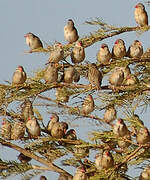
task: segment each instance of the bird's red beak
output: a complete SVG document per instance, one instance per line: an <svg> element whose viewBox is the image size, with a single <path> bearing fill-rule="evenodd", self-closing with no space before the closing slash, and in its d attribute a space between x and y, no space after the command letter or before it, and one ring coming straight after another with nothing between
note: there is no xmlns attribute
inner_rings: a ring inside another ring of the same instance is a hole
<svg viewBox="0 0 150 180"><path fill-rule="evenodd" d="M25 34L24 37L27 38L27 34Z"/></svg>
<svg viewBox="0 0 150 180"><path fill-rule="evenodd" d="M136 5L135 8L138 8L138 5Z"/></svg>

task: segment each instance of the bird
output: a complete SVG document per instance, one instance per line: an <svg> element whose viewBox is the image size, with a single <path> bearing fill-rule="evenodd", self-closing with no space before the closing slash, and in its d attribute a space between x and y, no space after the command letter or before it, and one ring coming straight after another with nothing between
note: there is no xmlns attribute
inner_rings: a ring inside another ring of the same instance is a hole
<svg viewBox="0 0 150 180"><path fill-rule="evenodd" d="M56 66L56 64L52 63L48 65L45 70L43 78L44 78L46 84L47 83L52 83L57 82L58 76L58 70Z"/></svg>
<svg viewBox="0 0 150 180"><path fill-rule="evenodd" d="M81 114L86 115L90 114L94 109L95 105L94 100L92 96L93 95L88 94L85 98L83 104L82 105Z"/></svg>
<svg viewBox="0 0 150 180"><path fill-rule="evenodd" d="M44 176L40 176L40 179L38 180L46 180L48 179Z"/></svg>
<svg viewBox="0 0 150 180"><path fill-rule="evenodd" d="M131 71L128 65L127 65L123 67L121 67L119 68L123 71L124 75L124 79L126 79L129 74L130 76L131 72Z"/></svg>
<svg viewBox="0 0 150 180"><path fill-rule="evenodd" d="M73 129L69 129L71 130L68 130L66 134L64 136L65 139L72 140L77 140L76 131Z"/></svg>
<svg viewBox="0 0 150 180"><path fill-rule="evenodd" d="M148 24L148 17L147 13L145 9L145 7L142 3L138 3L135 7L134 16L135 20L138 25L142 27L143 26L149 25Z"/></svg>
<svg viewBox="0 0 150 180"><path fill-rule="evenodd" d="M26 122L26 129L29 136L29 138L38 138L36 137L40 136L41 132L40 126L35 116L31 116L31 118L30 116Z"/></svg>
<svg viewBox="0 0 150 180"><path fill-rule="evenodd" d="M8 140L12 139L11 138L11 122L10 122L4 118L3 119L1 126L0 133L2 137Z"/></svg>
<svg viewBox="0 0 150 180"><path fill-rule="evenodd" d="M91 85L96 87L97 90L101 89L101 85L103 76L102 74L98 69L95 63L91 63L93 64L89 64L88 73L88 79Z"/></svg>
<svg viewBox="0 0 150 180"><path fill-rule="evenodd" d="M14 124L12 125L11 132L11 138L12 140L16 140L24 138L25 130L25 124L24 123L20 121L18 121L14 122Z"/></svg>
<svg viewBox="0 0 150 180"><path fill-rule="evenodd" d="M47 125L47 129L50 134L51 132L51 130L53 126L56 122L59 122L59 116L55 113L54 112L50 118L50 120Z"/></svg>
<svg viewBox="0 0 150 180"><path fill-rule="evenodd" d="M80 75L78 71L72 66L69 66L69 67L65 69L64 74L64 82L68 83L72 83L74 80L74 82L78 82L80 79Z"/></svg>
<svg viewBox="0 0 150 180"><path fill-rule="evenodd" d="M72 19L69 19L66 26L64 28L64 36L66 40L66 42L67 40L69 44L77 41L79 37L78 34L78 32L75 26L74 27L74 23Z"/></svg>
<svg viewBox="0 0 150 180"><path fill-rule="evenodd" d="M112 56L112 54L110 52L107 44L103 43L100 48L97 54L97 60L100 64L104 64L104 65L110 62L110 60Z"/></svg>
<svg viewBox="0 0 150 180"><path fill-rule="evenodd" d="M137 84L139 81L136 75L132 74L128 75L124 81L124 85L127 85L128 86Z"/></svg>
<svg viewBox="0 0 150 180"><path fill-rule="evenodd" d="M116 124L113 125L113 133L118 137L122 137L126 135L129 135L129 131L126 125L122 119L120 118L119 118L116 123Z"/></svg>
<svg viewBox="0 0 150 180"><path fill-rule="evenodd" d="M130 46L129 46L126 56L132 58L138 58L142 56L143 52L143 47L141 42L137 40L134 40Z"/></svg>
<svg viewBox="0 0 150 180"><path fill-rule="evenodd" d="M83 62L85 58L85 51L83 45L81 41L77 41L75 44L75 45L71 53L71 60L73 64L75 64Z"/></svg>
<svg viewBox="0 0 150 180"><path fill-rule="evenodd" d="M57 42L54 46L53 49L52 51L51 49L49 60L48 58L48 63L60 63L58 62L64 58L64 52L62 44Z"/></svg>
<svg viewBox="0 0 150 180"><path fill-rule="evenodd" d="M22 163L27 163L32 160L31 159L31 158L27 156L26 156L22 153L20 153L18 157L18 158L21 162Z"/></svg>
<svg viewBox="0 0 150 180"><path fill-rule="evenodd" d="M140 175L139 180L149 180L150 178L150 166L149 165L145 167L143 171L142 171Z"/></svg>
<svg viewBox="0 0 150 180"><path fill-rule="evenodd" d="M145 127L141 128L137 133L136 136L136 140L138 144L145 144L150 142L150 135L148 129Z"/></svg>
<svg viewBox="0 0 150 180"><path fill-rule="evenodd" d="M79 166L76 171L74 175L72 180L88 180L88 176L86 174L86 168L85 170L84 166Z"/></svg>
<svg viewBox="0 0 150 180"><path fill-rule="evenodd" d="M33 33L30 32L24 35L24 36L26 39L26 44L31 48L30 53L32 53L32 49L33 50L40 48L43 48L43 45L40 39L40 38L33 34Z"/></svg>
<svg viewBox="0 0 150 180"><path fill-rule="evenodd" d="M112 58L123 58L126 54L126 49L124 41L121 39L117 39L115 42L115 43L112 50Z"/></svg>
<svg viewBox="0 0 150 180"><path fill-rule="evenodd" d="M12 84L15 85L23 84L26 80L27 79L26 72L25 72L23 67L22 66L18 66L16 69L16 70L13 74L12 80Z"/></svg>
<svg viewBox="0 0 150 180"><path fill-rule="evenodd" d="M53 126L51 130L51 136L58 139L64 138L65 135L68 128L68 124L65 122L56 122Z"/></svg>
<svg viewBox="0 0 150 180"><path fill-rule="evenodd" d="M117 112L113 104L112 106L110 106L105 110L104 117L104 121L107 123L109 123L115 120L117 116Z"/></svg>

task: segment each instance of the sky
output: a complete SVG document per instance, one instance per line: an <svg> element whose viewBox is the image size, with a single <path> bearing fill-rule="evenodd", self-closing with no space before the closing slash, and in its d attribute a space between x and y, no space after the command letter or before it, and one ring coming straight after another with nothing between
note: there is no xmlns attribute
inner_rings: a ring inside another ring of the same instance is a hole
<svg viewBox="0 0 150 180"><path fill-rule="evenodd" d="M40 53L26 54L24 52L29 50L29 47L25 44L24 34L31 32L40 37L40 38L46 48L46 44L52 44L56 40L64 44L66 43L64 36L63 29L68 19L73 19L78 30L80 38L88 34L97 30L99 26L92 26L85 24L85 21L89 20L96 17L101 18L105 22L112 25L120 27L121 26L136 26L134 19L134 7L139 1L136 0L128 0L124 1L118 0L96 0L92 1L90 0L62 1L54 0L56 1L44 0L45 1L37 0L28 0L24 1L16 0L11 1L9 0L0 1L1 10L0 13L0 21L2 22L0 30L1 37L0 54L1 61L0 62L0 83L5 83L6 80L11 82L12 75L18 65L22 65L27 73L28 76L32 75L33 71L46 66L44 64L47 62L49 55ZM150 45L149 38L150 32L146 32L139 36L134 32L126 33L96 43L92 46L86 49L86 59L91 62L96 62L96 54L98 50L100 45L104 42L108 44L110 49L111 49L116 39L121 38L125 41L126 47L127 47L131 44L133 40L137 39L142 42L145 51ZM53 177L53 179L57 179L58 175L59 174L48 172L46 177ZM150 14L150 6L145 4L148 15ZM78 133L80 137L85 137L84 131ZM141 118L148 119L148 114L146 114ZM17 154L14 151L10 153ZM146 1L140 1L140 2L144 3ZM83 122L83 126L85 125ZM74 169L72 173L74 173Z"/></svg>

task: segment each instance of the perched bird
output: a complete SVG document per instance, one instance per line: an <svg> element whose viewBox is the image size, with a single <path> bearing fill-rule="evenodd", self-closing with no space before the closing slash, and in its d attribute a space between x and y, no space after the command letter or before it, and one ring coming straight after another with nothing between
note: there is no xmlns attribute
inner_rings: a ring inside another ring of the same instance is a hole
<svg viewBox="0 0 150 180"><path fill-rule="evenodd" d="M24 35L24 36L26 39L26 43L31 49L30 53L31 52L32 54L32 50L39 48L43 48L43 45L40 39L38 38L40 37L38 37L32 33L30 32Z"/></svg>
<svg viewBox="0 0 150 180"><path fill-rule="evenodd" d="M96 64L92 63L93 64L89 64L88 75L88 79L90 83L92 86L96 86L96 88L98 91L101 87L101 84L103 75L102 74L97 68Z"/></svg>
<svg viewBox="0 0 150 180"><path fill-rule="evenodd" d="M31 116L31 118L30 116L26 122L26 129L28 134L30 138L37 138L39 135L40 137L41 131L39 124L37 120L34 116Z"/></svg>
<svg viewBox="0 0 150 180"><path fill-rule="evenodd" d="M113 127L113 133L118 137L122 137L126 135L129 135L129 131L126 125L122 119L120 118L119 118L116 123Z"/></svg>
<svg viewBox="0 0 150 180"><path fill-rule="evenodd" d="M64 137L68 128L68 124L65 122L56 122L53 126L51 130L51 136L55 138L60 139Z"/></svg>
<svg viewBox="0 0 150 180"><path fill-rule="evenodd" d="M56 64L52 63L48 65L44 73L44 77L43 77L45 81L45 83L52 83L57 82L58 76L58 70L56 66Z"/></svg>
<svg viewBox="0 0 150 180"><path fill-rule="evenodd" d="M115 43L112 50L112 57L115 58L123 58L126 54L126 49L124 41L121 39L117 39L115 42Z"/></svg>
<svg viewBox="0 0 150 180"><path fill-rule="evenodd" d="M114 87L122 85L124 78L124 73L122 69L123 68L117 67L115 67L109 77L109 81L111 85L116 86Z"/></svg>
<svg viewBox="0 0 150 180"><path fill-rule="evenodd" d="M71 54L71 59L72 63L76 64L77 63L82 63L80 62L84 61L85 57L85 53L84 48L81 41L77 41L75 44L75 46L72 51Z"/></svg>
<svg viewBox="0 0 150 180"><path fill-rule="evenodd" d="M59 102L65 103L68 102L69 98L69 92L66 87L59 87L61 88L57 88L56 91L55 96L56 94L56 100Z"/></svg>
<svg viewBox="0 0 150 180"><path fill-rule="evenodd" d="M58 122L59 122L59 116L55 113L54 112L50 118L50 120L47 125L47 129L50 134L51 132L52 128L55 123Z"/></svg>
<svg viewBox="0 0 150 180"><path fill-rule="evenodd" d="M144 26L148 25L148 16L144 6L142 3L138 3L135 7L134 16L136 23L140 26Z"/></svg>
<svg viewBox="0 0 150 180"><path fill-rule="evenodd" d="M112 156L110 152L108 151L104 151L101 155L100 153L96 155L95 164L97 169L100 170L105 169L106 170L114 166L114 161Z"/></svg>
<svg viewBox="0 0 150 180"><path fill-rule="evenodd" d="M78 82L80 79L80 74L79 73L74 67L70 66L71 67L66 68L64 72L64 82L68 83L72 83L74 80L74 82Z"/></svg>
<svg viewBox="0 0 150 180"><path fill-rule="evenodd" d="M14 140L22 139L24 137L25 131L25 124L22 122L17 121L12 125L11 132L11 139Z"/></svg>
<svg viewBox="0 0 150 180"><path fill-rule="evenodd" d="M26 80L27 79L26 74L26 72L25 72L23 67L22 66L18 66L16 69L16 70L13 74L12 80L12 84L15 85L23 84Z"/></svg>
<svg viewBox="0 0 150 180"><path fill-rule="evenodd" d="M144 168L144 169L141 173L139 179L140 180L150 180L150 166L148 164L148 166Z"/></svg>
<svg viewBox="0 0 150 180"><path fill-rule="evenodd" d="M115 120L117 115L116 109L115 109L114 105L110 106L109 106L106 110L104 114L104 121L107 123L109 123Z"/></svg>
<svg viewBox="0 0 150 180"><path fill-rule="evenodd" d="M27 156L26 156L22 153L20 153L18 157L18 158L21 162L22 163L27 163L32 160L31 159L31 158Z"/></svg>
<svg viewBox="0 0 150 180"><path fill-rule="evenodd" d="M38 180L46 180L48 179L44 176L40 176L40 179Z"/></svg>
<svg viewBox="0 0 150 180"><path fill-rule="evenodd" d="M128 86L137 84L139 81L137 77L133 74L131 74L127 76L124 82L125 83L123 84Z"/></svg>
<svg viewBox="0 0 150 180"><path fill-rule="evenodd" d="M110 52L107 44L103 43L100 48L97 54L97 61L101 64L105 64L109 63L112 56Z"/></svg>
<svg viewBox="0 0 150 180"><path fill-rule="evenodd" d="M138 144L145 144L150 142L150 135L148 130L145 126L144 128L142 128L138 131L136 136L136 140Z"/></svg>
<svg viewBox="0 0 150 180"><path fill-rule="evenodd" d="M50 56L48 60L49 63L57 63L64 58L64 51L61 43L56 43L53 48L54 49L50 52Z"/></svg>
<svg viewBox="0 0 150 180"><path fill-rule="evenodd" d="M71 130L68 130L66 134L64 136L65 139L72 140L77 140L76 131L73 129L69 129Z"/></svg>
<svg viewBox="0 0 150 180"><path fill-rule="evenodd" d="M141 42L137 40L134 40L133 42L128 49L126 56L132 58L138 58L142 56L143 52L143 47Z"/></svg>
<svg viewBox="0 0 150 180"><path fill-rule="evenodd" d="M9 140L11 139L11 123L7 120L4 118L3 119L0 132L1 136L6 139Z"/></svg>
<svg viewBox="0 0 150 180"><path fill-rule="evenodd" d="M79 38L77 30L74 25L74 23L72 19L69 19L66 26L64 28L64 36L66 40L70 43L76 42L78 39Z"/></svg>
<svg viewBox="0 0 150 180"><path fill-rule="evenodd" d="M88 176L86 174L86 168L85 170L84 166L79 166L76 171L74 175L72 180L88 180Z"/></svg>
<svg viewBox="0 0 150 180"><path fill-rule="evenodd" d="M81 112L82 114L87 115L91 113L94 109L95 105L94 100L92 96L93 95L88 94L85 98L83 103L82 106Z"/></svg>
<svg viewBox="0 0 150 180"><path fill-rule="evenodd" d="M129 74L130 76L131 72L131 71L128 65L124 67L120 67L121 71L122 70L124 74L124 79L126 79Z"/></svg>

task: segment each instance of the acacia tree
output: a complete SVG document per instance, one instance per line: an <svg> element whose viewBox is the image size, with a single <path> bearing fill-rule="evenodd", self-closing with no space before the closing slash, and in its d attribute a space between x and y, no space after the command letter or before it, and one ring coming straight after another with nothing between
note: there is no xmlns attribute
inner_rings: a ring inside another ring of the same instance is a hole
<svg viewBox="0 0 150 180"><path fill-rule="evenodd" d="M5 161L5 158L0 159L1 177L7 177L16 174L24 173L27 178L36 176L36 169L39 173L43 170L52 171L62 174L71 179L72 175L60 166L55 165L54 160L69 154L73 156L64 159L61 163L64 165L76 167L80 165L84 165L89 179L131 179L133 178L126 175L127 171L130 166L142 164L146 160L149 158L149 143L139 144L135 141L136 132L144 126L135 113L136 109L142 105L142 108L146 108L149 104L149 91L150 87L148 83L149 81L150 64L149 53L145 56L138 58L130 58L126 57L117 59L112 59L111 62L105 65L99 64L97 66L103 73L103 77L107 76L115 67L125 67L129 66L132 70L132 73L138 77L139 81L135 84L129 86L123 84L114 88L113 88L108 84L104 86L102 85L100 91L95 87L90 86L82 80L78 83L66 83L59 80L55 83L46 83L42 81L45 69L38 70L33 77L29 77L25 83L20 85L2 84L0 85L1 103L0 115L13 125L17 121L25 123L24 117L22 115L22 107L27 100L31 101L33 108L33 113L38 120L43 133L37 138L32 140L27 134L18 141L13 141L5 135L1 134L0 142L2 146L13 149L24 155L41 163L41 166L38 166L33 163L19 163L16 157L16 161ZM79 124L83 118L88 119L93 123L102 124L106 124L110 126L110 130L103 129L103 130L96 132L89 132L92 134L90 140L87 142L79 137L77 140L57 139L49 135L43 121L45 116L49 119L49 112L53 111L58 114L80 119ZM97 42L123 33L135 31L144 33L150 29L150 26L138 27L117 27L111 26L97 19L85 23L93 25L99 25L99 29L95 32L80 39L84 47L87 48ZM130 132L131 138L123 137L117 137L112 130L113 129L113 125L104 121L101 111L115 104L115 109L120 112L116 117L121 117L125 122ZM94 161L88 161L89 149L97 152L101 150L109 150L113 156L114 162L114 166L108 169L97 170ZM92 114L84 114L80 111L82 104L81 97L84 97L88 94L93 95L96 106ZM71 51L74 46L74 43L63 45L64 55L64 59L57 67L60 74L69 66L73 66L69 61ZM81 79L86 78L89 67L87 62L81 64L77 64L73 67L80 73ZM52 46L48 46L47 48L41 48L32 50L32 53L50 53ZM120 140L129 143L128 148L122 148L118 147L118 141ZM60 99L56 99L54 92L58 89L62 90L60 94ZM74 148L86 149L85 154L74 151ZM68 103L61 102L61 97L68 97ZM28 174L28 170L33 170L31 175ZM46 115L41 112L47 111ZM54 94L51 99L50 94Z"/></svg>

